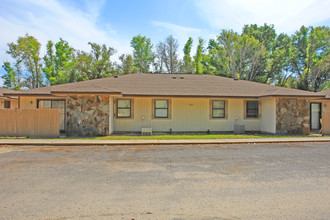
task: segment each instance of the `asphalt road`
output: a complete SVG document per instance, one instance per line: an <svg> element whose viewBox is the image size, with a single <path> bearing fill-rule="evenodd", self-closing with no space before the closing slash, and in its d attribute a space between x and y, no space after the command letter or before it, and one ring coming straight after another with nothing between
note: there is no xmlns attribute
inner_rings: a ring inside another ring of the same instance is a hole
<svg viewBox="0 0 330 220"><path fill-rule="evenodd" d="M330 143L297 143L295 144L204 145L161 146L79 147L0 147L0 219L200 219L330 219Z"/></svg>

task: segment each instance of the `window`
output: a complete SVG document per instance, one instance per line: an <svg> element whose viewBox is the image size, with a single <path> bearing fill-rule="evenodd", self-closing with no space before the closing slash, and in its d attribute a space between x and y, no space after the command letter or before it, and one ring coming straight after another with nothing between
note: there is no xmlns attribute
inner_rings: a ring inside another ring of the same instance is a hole
<svg viewBox="0 0 330 220"><path fill-rule="evenodd" d="M117 102L117 118L131 118L131 100L127 99L118 99Z"/></svg>
<svg viewBox="0 0 330 220"><path fill-rule="evenodd" d="M259 102L257 101L246 101L246 118L258 118L259 114Z"/></svg>
<svg viewBox="0 0 330 220"><path fill-rule="evenodd" d="M4 103L4 108L10 108L10 101L5 100Z"/></svg>
<svg viewBox="0 0 330 220"><path fill-rule="evenodd" d="M155 118L167 118L169 117L168 110L168 100L153 100L156 102L154 103L155 109L154 114Z"/></svg>
<svg viewBox="0 0 330 220"><path fill-rule="evenodd" d="M221 101L215 100L216 101L212 101L212 118L225 118L225 101Z"/></svg>

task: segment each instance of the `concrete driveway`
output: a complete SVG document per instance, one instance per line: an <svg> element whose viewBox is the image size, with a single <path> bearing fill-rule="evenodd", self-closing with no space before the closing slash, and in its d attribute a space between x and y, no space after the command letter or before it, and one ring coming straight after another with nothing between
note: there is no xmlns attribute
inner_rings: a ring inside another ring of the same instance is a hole
<svg viewBox="0 0 330 220"><path fill-rule="evenodd" d="M330 143L297 143L292 144L208 145L145 146L91 147L68 146L60 147L0 147L0 219L166 219L317 219L330 219Z"/></svg>

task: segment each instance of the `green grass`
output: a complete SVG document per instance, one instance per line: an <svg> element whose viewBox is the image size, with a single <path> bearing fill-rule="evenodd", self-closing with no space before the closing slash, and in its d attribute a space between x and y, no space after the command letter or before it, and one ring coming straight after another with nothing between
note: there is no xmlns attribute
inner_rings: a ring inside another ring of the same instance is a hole
<svg viewBox="0 0 330 220"><path fill-rule="evenodd" d="M116 135L100 137L80 138L66 138L69 139L79 139L110 140L169 140L190 139L246 139L265 138L279 138L300 137L307 137L305 136L299 135L301 136L295 135L288 136L278 135L261 135L263 134L255 135L245 135L223 134L201 134L181 135L174 134L172 135L164 135L142 136L132 136Z"/></svg>
<svg viewBox="0 0 330 220"><path fill-rule="evenodd" d="M255 134L245 134L241 135L229 134L176 134L168 135L170 134L165 134L163 135L144 136L138 135L116 135L97 137L66 137L63 139L72 140L171 140L194 139L252 139L273 138L291 138L308 137L308 135L277 135ZM10 137L12 138L5 138L8 139L24 139L27 137L16 138ZM30 138L33 139L54 139L52 138Z"/></svg>

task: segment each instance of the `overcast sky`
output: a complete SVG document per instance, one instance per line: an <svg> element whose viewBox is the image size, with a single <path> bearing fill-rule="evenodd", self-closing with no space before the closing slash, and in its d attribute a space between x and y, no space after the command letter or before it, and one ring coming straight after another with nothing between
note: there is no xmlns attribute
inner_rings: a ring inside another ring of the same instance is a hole
<svg viewBox="0 0 330 220"><path fill-rule="evenodd" d="M179 42L180 53L189 36L193 37L196 43L199 36L207 40L215 37L223 29L232 29L240 33L244 24L255 24L262 25L266 23L275 25L277 33L283 32L292 34L303 25L307 26L311 25L316 26L325 25L330 26L330 0L324 0L166 0L84 0L0 0L0 26L2 30L0 36L0 64L6 61L11 61L10 57L5 52L8 48L6 43L15 42L19 36L23 36L27 33L37 38L42 43L42 56L45 50L45 45L48 40L58 41L60 37L69 42L70 45L76 49L89 50L88 42L103 43L116 49L115 60L123 53L133 53L129 43L133 36L140 34L150 37L154 45L165 39L169 35L173 35ZM0 74L5 73L2 68ZM0 87L3 82L0 78Z"/></svg>

